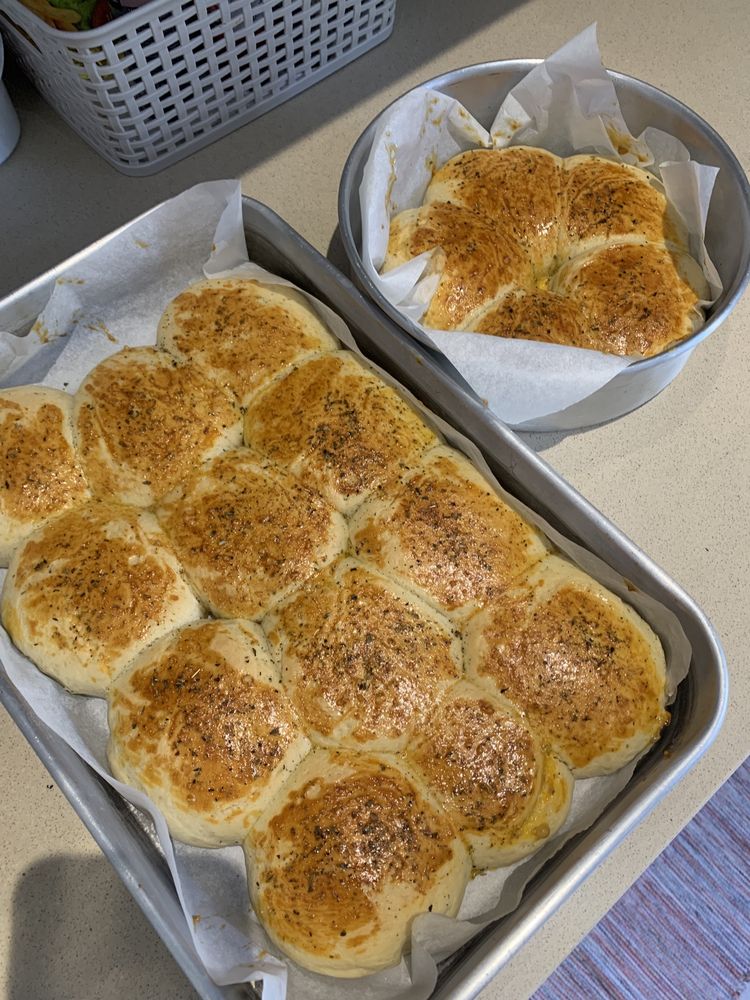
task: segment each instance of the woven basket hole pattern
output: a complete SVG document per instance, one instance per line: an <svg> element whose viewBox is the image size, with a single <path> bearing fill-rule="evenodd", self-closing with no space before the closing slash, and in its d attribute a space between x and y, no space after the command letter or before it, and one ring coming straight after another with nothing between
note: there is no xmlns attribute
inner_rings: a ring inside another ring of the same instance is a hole
<svg viewBox="0 0 750 1000"><path fill-rule="evenodd" d="M125 18L91 32L66 34L62 43L58 33L37 31L38 47L0 19L9 43L43 95L70 124L115 165L136 166L177 159L182 146L186 153L207 143L216 131L226 132L283 99L284 91L298 92L387 36L392 26L396 0L184 0L180 3L156 0ZM0 7L19 29L29 30L23 15L35 16L13 0L0 0Z"/></svg>

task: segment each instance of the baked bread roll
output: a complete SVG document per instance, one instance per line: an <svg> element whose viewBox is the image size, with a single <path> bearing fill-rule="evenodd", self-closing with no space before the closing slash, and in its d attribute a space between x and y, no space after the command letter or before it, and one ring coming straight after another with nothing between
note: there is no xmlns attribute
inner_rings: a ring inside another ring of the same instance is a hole
<svg viewBox="0 0 750 1000"><path fill-rule="evenodd" d="M568 814L574 782L569 770L547 751L512 704L463 680L453 687L432 713L408 748L407 757L426 783L438 796L471 850L474 868L485 869L512 864L531 853L560 828Z"/></svg>
<svg viewBox="0 0 750 1000"><path fill-rule="evenodd" d="M164 351L147 347L124 349L99 364L87 375L75 396L74 423L81 463L94 495L140 506L149 506L171 489L196 465L228 448L241 444L241 414L231 394L216 384L198 367L189 363L179 363Z"/></svg>
<svg viewBox="0 0 750 1000"><path fill-rule="evenodd" d="M640 354L647 357L657 354L696 331L704 322L698 302L709 298L710 294L706 280L698 264L686 254L651 243L632 243L605 246L594 252L573 258L557 272L553 282L554 290L567 298L587 320L584 329L588 331L590 348L622 355Z"/></svg>
<svg viewBox="0 0 750 1000"><path fill-rule="evenodd" d="M167 307L159 323L157 343L180 360L192 360L218 382L233 392L242 406L246 406L254 393L274 376L312 354L336 349L339 345L300 292L281 285L270 285L243 278L223 278L197 282L180 293Z"/></svg>
<svg viewBox="0 0 750 1000"><path fill-rule="evenodd" d="M393 757L316 749L303 761L273 805L261 817L244 842L252 904L271 939L301 966L317 973L340 977L362 976L397 964L410 938L411 921L417 914L429 911L455 916L470 874L468 855L448 816L413 775Z"/></svg>
<svg viewBox="0 0 750 1000"><path fill-rule="evenodd" d="M435 203L420 208L402 212L392 220L387 253L383 268L384 273L427 251L436 251L430 268L441 276L437 288L421 321L427 326L438 329L461 329L481 310L505 292L518 285L532 284L533 275L529 258L510 233L469 210L450 203Z"/></svg>
<svg viewBox="0 0 750 1000"><path fill-rule="evenodd" d="M216 847L241 843L260 813L274 800L283 782L311 748L280 685L278 674L269 657L264 636L258 627L243 621L203 621L178 630L153 644L116 677L108 693L110 738L107 752L113 774L126 784L144 791L164 814L172 834L181 841L199 846Z"/></svg>
<svg viewBox="0 0 750 1000"><path fill-rule="evenodd" d="M687 233L681 218L668 202L662 185L654 175L639 167L591 155L576 155L564 160L561 212L562 221L558 256L562 262L568 257L588 252L598 247L626 242L650 242L662 245L667 243L681 250L687 250Z"/></svg>
<svg viewBox="0 0 750 1000"><path fill-rule="evenodd" d="M464 207L486 219L494 227L510 233L528 257L535 275L548 272L557 261L560 224L560 205L563 182L562 161L552 153L538 148L515 146L500 150L475 149L461 153L451 159L435 172L424 196L424 204L449 203Z"/></svg>
<svg viewBox="0 0 750 1000"><path fill-rule="evenodd" d="M260 619L275 603L319 569L331 562L349 543L346 520L317 494L291 475L245 448L226 452L194 470L157 508L157 514L202 602L217 616Z"/></svg>
<svg viewBox="0 0 750 1000"><path fill-rule="evenodd" d="M443 692L463 673L462 639L448 621L409 592L355 561L347 558L315 577L264 620L263 625L281 668L283 681L312 739L321 745L396 752L404 749Z"/></svg>
<svg viewBox="0 0 750 1000"><path fill-rule="evenodd" d="M142 649L174 628L199 618L202 612L155 517L149 512L108 502L94 501L65 512L38 529L14 552L0 599L2 622L16 646L41 669L75 693L103 696L112 678Z"/></svg>
<svg viewBox="0 0 750 1000"><path fill-rule="evenodd" d="M557 556L550 556L532 569L526 578L471 621L465 634L466 668L471 679L506 698L521 710L534 728L579 778L615 772L656 741L669 716L665 706L666 667L661 645L655 634L633 609L579 569Z"/></svg>
<svg viewBox="0 0 750 1000"><path fill-rule="evenodd" d="M688 254L688 234L684 222L666 198L661 181L643 169L592 155L577 155L563 160L543 150L519 146L496 150L471 150L457 155L436 171L424 194L424 206L397 214L391 221L388 250L382 270L386 272L428 250L436 250L430 266L440 278L421 323L442 330L459 330L587 348L611 354L653 356L692 334L704 322L699 302L710 299L710 290L701 267Z"/></svg>
<svg viewBox="0 0 750 1000"><path fill-rule="evenodd" d="M50 518L87 499L89 492L73 445L71 423L72 397L62 391L36 386L23 386L0 390L0 566L7 566L13 550L22 539Z"/></svg>
<svg viewBox="0 0 750 1000"><path fill-rule="evenodd" d="M527 339L550 343L596 349L601 341L592 331L581 308L578 303L557 292L539 289L529 291L513 289L485 310L469 324L471 331L513 339Z"/></svg>
<svg viewBox="0 0 750 1000"><path fill-rule="evenodd" d="M348 513L379 485L397 476L417 461L423 452L437 443L437 438L420 417L396 392L370 371L348 350L308 360L273 383L252 401L245 416L245 441L318 491L341 512Z"/></svg>
<svg viewBox="0 0 750 1000"><path fill-rule="evenodd" d="M465 457L453 449L442 446L427 453L419 467L402 485L380 492L351 518L351 536L357 556L422 595L429 603L462 624L479 608L492 601L547 553L549 547L541 533L508 506Z"/></svg>

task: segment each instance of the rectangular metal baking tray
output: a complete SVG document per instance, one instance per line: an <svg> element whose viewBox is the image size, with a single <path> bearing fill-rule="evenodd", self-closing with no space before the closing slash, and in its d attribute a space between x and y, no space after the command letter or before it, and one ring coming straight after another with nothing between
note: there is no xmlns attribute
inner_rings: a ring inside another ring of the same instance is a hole
<svg viewBox="0 0 750 1000"><path fill-rule="evenodd" d="M244 198L243 215L251 259L316 295L346 319L362 351L390 372L437 413L461 430L479 446L500 482L562 532L597 554L636 586L661 601L678 616L694 651L689 674L678 690L671 721L658 744L639 765L629 784L590 828L567 843L528 886L517 910L484 930L441 965L435 1000L467 1000L474 997L634 826L638 824L708 748L720 728L727 701L727 672L723 651L710 623L688 595L514 433L458 387L435 358L361 296L354 285L271 210L253 199ZM199 994L207 1000L233 1000L261 995L249 986L217 987L207 975L193 947L166 864L135 814L69 747L37 719L10 682L0 662L0 698ZM77 260L95 257L98 248L113 238L111 234L0 302L0 329L25 334L43 307L55 282Z"/></svg>

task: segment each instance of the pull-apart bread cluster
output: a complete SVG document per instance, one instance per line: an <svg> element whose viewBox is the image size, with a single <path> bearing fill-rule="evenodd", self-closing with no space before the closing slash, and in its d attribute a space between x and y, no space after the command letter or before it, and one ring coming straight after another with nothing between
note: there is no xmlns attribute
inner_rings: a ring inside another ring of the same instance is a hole
<svg viewBox="0 0 750 1000"><path fill-rule="evenodd" d="M203 281L179 295L163 314L156 348L123 349L90 371L75 396L29 386L0 392L0 554L9 566L2 595L2 621L19 649L71 691L108 698L111 765L114 775L152 796L177 839L200 846L244 845L252 903L272 940L300 964L319 973L354 977L398 963L418 912L457 913L471 872L510 864L539 848L566 820L575 778L614 771L656 740L666 721L664 656L657 637L630 607L553 551L541 532L504 501L462 454L447 446L400 395L339 345L299 293L238 279ZM554 257L560 236L536 231L538 253Z"/></svg>
<svg viewBox="0 0 750 1000"><path fill-rule="evenodd" d="M694 332L704 322L699 302L710 298L704 272L688 252L688 236L682 219L667 201L661 183L648 171L593 155L579 155L562 159L542 149L520 146L497 150L471 150L457 155L434 173L420 208L400 212L392 219L385 272L427 251L436 251L431 266L439 276L437 289L421 322L440 330L458 330L588 348L619 355L656 355Z"/></svg>

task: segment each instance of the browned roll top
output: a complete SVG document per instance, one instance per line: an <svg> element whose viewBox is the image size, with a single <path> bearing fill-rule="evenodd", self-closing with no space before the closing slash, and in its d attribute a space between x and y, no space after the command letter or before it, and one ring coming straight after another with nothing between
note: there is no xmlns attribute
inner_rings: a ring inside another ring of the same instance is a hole
<svg viewBox="0 0 750 1000"><path fill-rule="evenodd" d="M668 242L679 247L684 245L686 238L683 226L653 176L643 169L593 156L574 156L563 162L562 209L564 229L560 256L573 255L598 242L603 243L631 238L657 243Z"/></svg>
<svg viewBox="0 0 750 1000"><path fill-rule="evenodd" d="M213 381L198 367L188 362L180 364L166 352L153 348L126 348L102 362L89 373L76 394L74 420L80 456L84 471L94 494L141 506L148 506L172 488L196 465L225 449L241 442L241 414L230 394Z"/></svg>
<svg viewBox="0 0 750 1000"><path fill-rule="evenodd" d="M422 724L443 690L459 677L463 669L460 638L447 621L412 594L353 560L346 560L316 576L264 622L270 641L279 648L283 680L314 739L324 744L388 751L401 751L414 730Z"/></svg>
<svg viewBox="0 0 750 1000"><path fill-rule="evenodd" d="M89 694L103 694L112 677L141 649L176 626L199 617L200 609L152 513L118 504L95 501L67 511L44 525L16 550L2 591L2 620L16 644L41 667L72 690Z"/></svg>
<svg viewBox="0 0 750 1000"><path fill-rule="evenodd" d="M558 272L555 281L556 290L568 296L568 304L589 321L582 326L589 339L587 346L594 348L604 340L616 354L652 356L688 335L693 331L692 317L696 316L698 297L687 276L697 285L698 267L692 259L670 248L648 243L628 243L606 246L590 254L574 258Z"/></svg>
<svg viewBox="0 0 750 1000"><path fill-rule="evenodd" d="M399 488L362 506L353 518L351 531L355 549L362 560L370 563L422 594L430 603L462 620L504 591L512 581L545 555L547 550L543 537L499 497L461 454L445 447L430 451L416 471Z"/></svg>
<svg viewBox="0 0 750 1000"><path fill-rule="evenodd" d="M0 391L0 566L6 565L15 546L22 538L51 517L85 500L89 493L73 444L71 423L72 397L58 390L34 386L24 386Z"/></svg>
<svg viewBox="0 0 750 1000"><path fill-rule="evenodd" d="M168 306L159 324L158 343L181 360L192 359L223 385L230 389L243 405L267 381L307 355L336 348L336 342L299 292L280 285L265 285L252 279L226 278L199 282L184 290Z"/></svg>
<svg viewBox="0 0 750 1000"><path fill-rule="evenodd" d="M699 303L711 294L700 266L687 254L687 231L678 213L668 204L661 183L645 170L596 156L580 155L563 160L541 149L511 147L500 150L473 150L459 154L434 173L421 208L406 210L392 219L384 272L429 250L435 251L429 267L436 288L421 322L430 327L582 347L620 355L654 355L692 334L704 320Z"/></svg>
<svg viewBox="0 0 750 1000"><path fill-rule="evenodd" d="M469 872L467 855L448 816L395 758L341 751L314 750L299 767L274 806L263 815L245 844L252 901L271 937L304 966L317 972L349 977L383 969L397 962L408 936L412 918L424 910L455 915Z"/></svg>
<svg viewBox="0 0 750 1000"><path fill-rule="evenodd" d="M197 469L163 500L156 512L198 594L215 615L259 619L290 590L332 560L347 543L346 522L319 494L247 448L226 452Z"/></svg>
<svg viewBox="0 0 750 1000"><path fill-rule="evenodd" d="M472 150L454 157L435 173L425 195L425 204L449 202L464 207L488 220L495 229L511 235L526 253L532 266L537 270L549 265L557 254L560 224L559 203L563 181L558 158L544 150L525 147L517 147L499 154L492 150Z"/></svg>
<svg viewBox="0 0 750 1000"><path fill-rule="evenodd" d="M431 786L437 790L459 817L458 827L481 831L499 822L511 827L523 819L532 806L538 783L539 752L530 729L514 711L500 709L495 701L464 684L459 691L437 709L409 752Z"/></svg>
<svg viewBox="0 0 750 1000"><path fill-rule="evenodd" d="M470 675L493 688L525 712L534 728L546 736L556 753L582 776L616 770L653 741L669 718L665 708L665 668L663 651L654 633L628 606L581 571L554 555L536 565L521 583L501 597L471 622L467 634L467 665Z"/></svg>
<svg viewBox="0 0 750 1000"><path fill-rule="evenodd" d="M342 512L348 513L378 486L397 476L436 442L436 436L414 410L395 391L367 369L351 352L337 352L307 361L273 383L252 402L245 417L245 439L247 444L263 452L275 462L304 479Z"/></svg>
<svg viewBox="0 0 750 1000"><path fill-rule="evenodd" d="M483 306L513 285L530 281L532 273L528 257L512 237L490 221L464 208L448 203L433 203L411 213L403 213L394 220L391 232L388 267L393 267L428 250L438 250L437 268L442 270L443 276L423 320L426 325L441 329L458 328Z"/></svg>
<svg viewBox="0 0 750 1000"><path fill-rule="evenodd" d="M258 627L243 621L204 621L174 632L150 647L116 678L109 692L110 740L108 754L113 771L120 779L147 792L162 809L175 836L202 847L242 842L250 826L309 748L268 656L265 640Z"/></svg>
<svg viewBox="0 0 750 1000"><path fill-rule="evenodd" d="M577 302L555 292L544 290L530 291L513 291L501 298L498 304L491 307L473 324L474 331L512 339L527 339L559 344L566 344L582 347L594 347L588 326Z"/></svg>
<svg viewBox="0 0 750 1000"><path fill-rule="evenodd" d="M260 777L271 771L296 733L295 720L288 705L270 683L264 683L232 666L221 647L211 648L211 639L226 626L218 622L209 622L180 631L157 659L152 656L128 677L126 689L121 681L113 699L125 703L130 696L140 703L139 711L125 715L115 736L129 749L141 753L157 750L166 727L173 759L162 762L182 798L202 811L219 799L232 799ZM199 758L200 767L194 766L194 758Z"/></svg>

